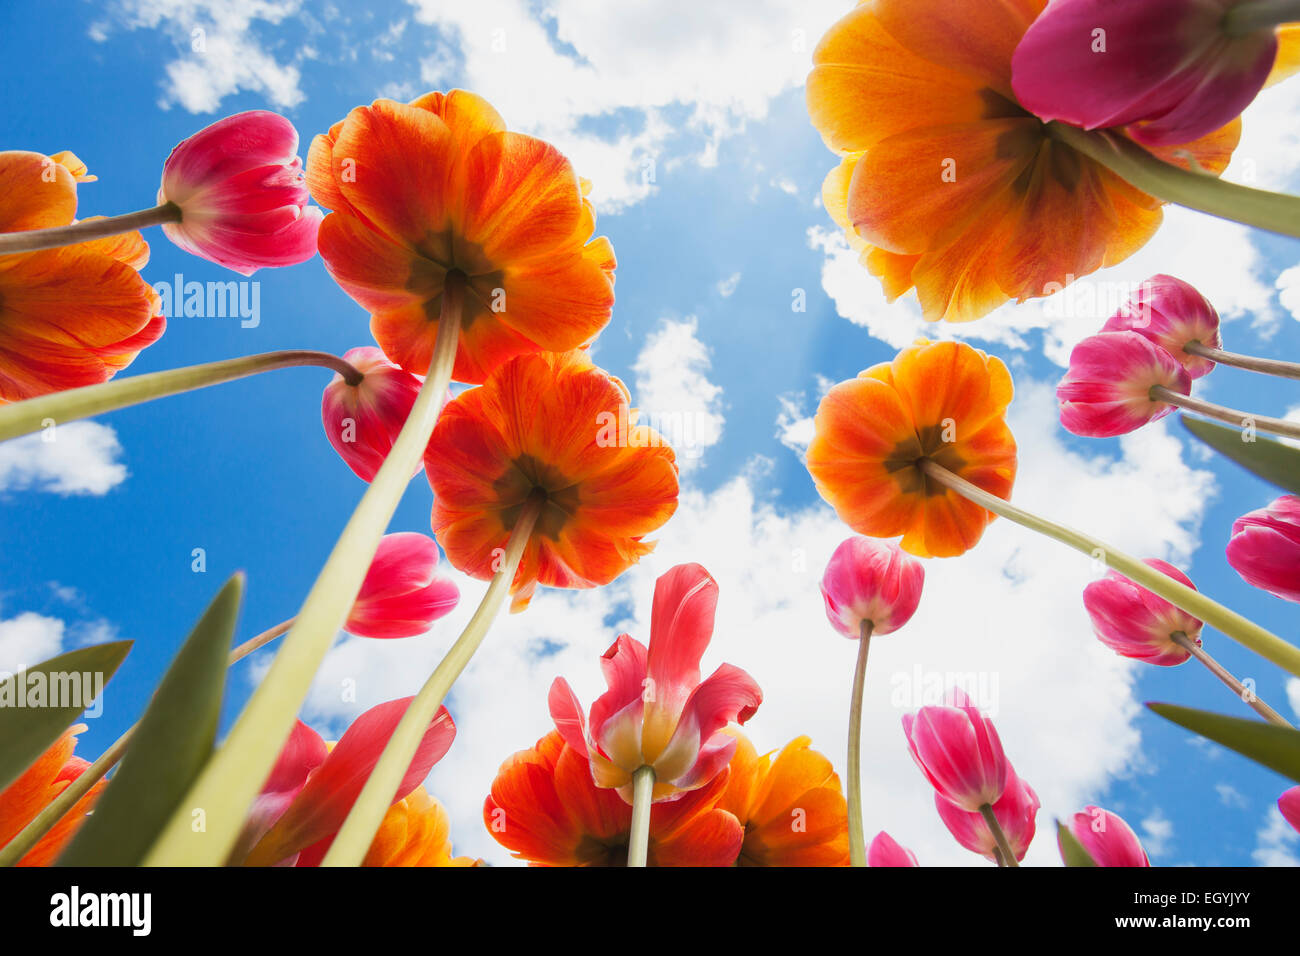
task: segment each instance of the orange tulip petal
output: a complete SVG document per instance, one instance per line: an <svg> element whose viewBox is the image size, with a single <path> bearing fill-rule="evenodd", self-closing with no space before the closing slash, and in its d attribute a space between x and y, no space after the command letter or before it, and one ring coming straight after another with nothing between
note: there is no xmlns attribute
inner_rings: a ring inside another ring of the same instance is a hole
<svg viewBox="0 0 1300 956"><path fill-rule="evenodd" d="M77 208L76 181L73 174L62 164L42 154L28 151L2 151L0 155L0 232L22 231L63 226L72 222Z"/></svg>

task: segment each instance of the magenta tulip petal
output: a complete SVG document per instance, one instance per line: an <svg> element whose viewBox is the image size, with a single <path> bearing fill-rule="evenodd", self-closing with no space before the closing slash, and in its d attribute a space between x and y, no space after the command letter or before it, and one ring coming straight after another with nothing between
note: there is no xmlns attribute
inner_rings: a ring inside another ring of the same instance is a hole
<svg viewBox="0 0 1300 956"><path fill-rule="evenodd" d="M1075 434L1088 437L1112 437L1133 431L1150 421L1158 420L1173 411L1173 405L1151 399L1150 392L1155 385L1162 385L1174 392L1184 395L1190 394L1191 378L1181 364L1165 350L1135 331L1105 332L1088 338L1073 348L1067 373L1057 389L1062 427Z"/></svg>
<svg viewBox="0 0 1300 956"><path fill-rule="evenodd" d="M363 381L357 386L348 385L339 374L326 386L322 398L322 422L328 440L346 464L365 482L373 480L405 423L422 385L421 379L389 362L380 349L372 347L350 349L343 358L363 373ZM412 476L420 471L421 463L412 472Z"/></svg>
<svg viewBox="0 0 1300 956"><path fill-rule="evenodd" d="M437 575L438 549L433 539L423 534L401 532L387 535L382 539L344 628L349 633L368 638L381 639L403 638L426 633L435 621L453 610L459 600L459 590L453 582Z"/></svg>
<svg viewBox="0 0 1300 956"><path fill-rule="evenodd" d="M1136 332L1162 348L1182 364L1192 379L1202 377L1214 368L1214 361L1186 353L1185 346L1194 342L1209 348L1221 348L1220 317L1208 300L1189 284L1167 275L1156 275L1142 283L1135 295L1103 326L1102 332L1127 331Z"/></svg>
<svg viewBox="0 0 1300 956"><path fill-rule="evenodd" d="M917 714L903 716L903 727L912 757L936 791L964 810L975 812L984 804L995 804L1005 791L1009 772L1008 764L994 725L968 702L964 694L959 691L949 694L950 705L922 707Z"/></svg>
<svg viewBox="0 0 1300 956"><path fill-rule="evenodd" d="M1001 798L992 805L993 812L1009 843L1017 861L1022 861L1036 832L1036 814L1041 805L1037 795L1033 789L1013 772L1009 772L1006 788ZM982 813L966 811L936 792L935 797L936 810L943 822L960 845L996 863L996 841Z"/></svg>
<svg viewBox="0 0 1300 956"><path fill-rule="evenodd" d="M1226 551L1227 561L1247 583L1289 601L1300 602L1300 497L1284 494L1265 508L1250 512L1235 521Z"/></svg>
<svg viewBox="0 0 1300 956"><path fill-rule="evenodd" d="M917 858L913 852L903 847L885 832L881 831L872 841L867 854L867 866L872 867L915 867L919 866Z"/></svg>
<svg viewBox="0 0 1300 956"><path fill-rule="evenodd" d="M871 621L873 635L889 634L906 624L919 605L924 578L924 566L920 561L904 552L894 542L883 542L859 535L845 540L836 549L827 566L820 586L828 619L837 632L850 639L859 639L863 621Z"/></svg>
<svg viewBox="0 0 1300 956"><path fill-rule="evenodd" d="M1124 820L1115 813L1093 806L1087 806L1084 811L1073 815L1067 823L1067 828L1089 854L1097 865L1103 867L1150 867L1149 859L1136 835Z"/></svg>
<svg viewBox="0 0 1300 956"><path fill-rule="evenodd" d="M1300 785L1286 791L1278 798L1278 808L1282 815L1293 828L1300 832Z"/></svg>
<svg viewBox="0 0 1300 956"><path fill-rule="evenodd" d="M1172 635L1181 632L1200 646L1202 622L1115 571L1109 571L1105 577L1086 586L1083 593L1083 602L1099 640L1120 655L1160 666L1174 666L1187 660L1191 652L1173 640ZM1195 587L1189 578L1175 567L1157 559L1147 559L1144 563L1191 588Z"/></svg>
<svg viewBox="0 0 1300 956"><path fill-rule="evenodd" d="M679 707L691 690L700 680L700 661L712 636L719 587L706 570L698 564L683 564L671 569L656 581L651 623L651 634L645 674L652 683L656 700L664 707Z"/></svg>

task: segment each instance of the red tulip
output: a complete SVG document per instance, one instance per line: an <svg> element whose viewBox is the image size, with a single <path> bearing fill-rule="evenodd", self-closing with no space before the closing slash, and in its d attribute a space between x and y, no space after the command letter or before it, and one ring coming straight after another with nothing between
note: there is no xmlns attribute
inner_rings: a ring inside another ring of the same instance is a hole
<svg viewBox="0 0 1300 956"><path fill-rule="evenodd" d="M1067 828L1099 867L1150 867L1149 859L1136 835L1123 819L1114 813L1095 806L1087 806L1084 811L1074 814L1067 823Z"/></svg>
<svg viewBox="0 0 1300 956"><path fill-rule="evenodd" d="M344 627L347 632L362 637L383 639L408 637L426 633L435 621L450 612L458 602L459 592L454 582L437 574L439 554L435 541L426 535L409 532L388 534L382 539Z"/></svg>
<svg viewBox="0 0 1300 956"><path fill-rule="evenodd" d="M388 361L379 348L359 347L348 351L343 358L363 374L362 383L351 386L338 374L325 388L322 400L322 419L327 439L354 473L367 482L372 481L389 453L409 414L421 387L423 380ZM421 469L417 464L412 476Z"/></svg>
<svg viewBox="0 0 1300 956"><path fill-rule="evenodd" d="M977 813L982 805L995 805L1004 792L1011 772L998 735L991 721L980 713L958 688L948 693L946 705L922 707L916 715L906 715L901 719L912 757L937 792L964 810Z"/></svg>
<svg viewBox="0 0 1300 956"><path fill-rule="evenodd" d="M821 585L827 616L834 628L846 638L859 639L863 621L870 622L872 635L888 634L906 624L918 607L924 578L924 566L919 560L905 553L896 545L861 536L847 538L837 547L826 568Z"/></svg>
<svg viewBox="0 0 1300 956"><path fill-rule="evenodd" d="M1240 576L1250 584L1286 600L1300 603L1300 497L1284 494L1264 508L1250 512L1235 521L1226 551L1227 560Z"/></svg>
<svg viewBox="0 0 1300 956"><path fill-rule="evenodd" d="M1199 645L1203 622L1113 570L1104 577L1086 586L1083 593L1083 601L1099 640L1120 655L1161 666L1182 664L1191 655L1188 650L1173 640L1172 635L1180 632ZM1146 559L1145 564L1194 589L1190 579L1174 566L1157 559Z"/></svg>
<svg viewBox="0 0 1300 956"><path fill-rule="evenodd" d="M165 165L157 202L174 204L181 209L181 221L163 224L164 234L184 250L248 276L261 267L293 265L315 256L322 210L308 205L310 198L297 153L298 134L288 119L267 111L250 111L227 117L190 136L173 149Z"/></svg>

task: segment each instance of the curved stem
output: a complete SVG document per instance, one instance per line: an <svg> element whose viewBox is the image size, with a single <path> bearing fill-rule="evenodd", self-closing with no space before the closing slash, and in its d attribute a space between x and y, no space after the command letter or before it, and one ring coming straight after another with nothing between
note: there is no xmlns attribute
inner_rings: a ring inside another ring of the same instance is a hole
<svg viewBox="0 0 1300 956"><path fill-rule="evenodd" d="M155 207L117 216L88 219L60 227L0 233L0 255L15 254L71 245L165 223L181 221L181 209L176 204L169 202Z"/></svg>
<svg viewBox="0 0 1300 956"><path fill-rule="evenodd" d="M986 824L995 841L997 850L998 866L1017 868L1019 864L1007 838L994 813L990 804L984 804L979 808Z"/></svg>
<svg viewBox="0 0 1300 956"><path fill-rule="evenodd" d="M1109 567L1213 627L1230 638L1295 675L1300 676L1300 649L1198 591L1184 585L1163 573L1093 537L1040 517L987 492L927 458L918 463L927 476L987 510L1102 561Z"/></svg>
<svg viewBox="0 0 1300 956"><path fill-rule="evenodd" d="M471 620L407 708L356 801L322 861L321 866L357 866L363 860L428 727L453 685L480 646L506 597L546 499L544 493L534 492L519 514L506 545L501 567L495 574Z"/></svg>
<svg viewBox="0 0 1300 956"><path fill-rule="evenodd" d="M1206 346L1194 341L1184 345L1184 351L1189 354L1205 358L1216 363L1277 376L1295 379L1300 379L1300 363L1294 363L1281 360L1249 356Z"/></svg>
<svg viewBox="0 0 1300 956"><path fill-rule="evenodd" d="M851 866L865 867L867 863L862 811L860 762L861 754L862 704L869 647L873 626L872 621L864 620L860 623L859 643L852 691L848 733L847 792L849 843Z"/></svg>
<svg viewBox="0 0 1300 956"><path fill-rule="evenodd" d="M1047 123L1049 135L1105 167L1135 187L1157 198L1218 217L1293 237L1300 237L1300 197L1250 188L1222 180L1213 175L1190 171L1163 161L1126 137L1106 131L1087 131L1059 122Z"/></svg>
<svg viewBox="0 0 1300 956"><path fill-rule="evenodd" d="M1173 641L1185 649L1200 662L1223 683L1231 689L1237 697L1270 722L1285 727L1292 726L1286 719L1260 699L1239 680L1222 666L1195 641L1182 631L1171 634Z"/></svg>
<svg viewBox="0 0 1300 956"><path fill-rule="evenodd" d="M286 350L265 353L125 378L41 396L0 407L0 441L32 433L50 425L70 422L167 396L178 394L278 369L303 366L320 366L337 372L351 385L359 385L363 379L362 373L349 363L332 354L311 350Z"/></svg>
<svg viewBox="0 0 1300 956"><path fill-rule="evenodd" d="M653 805L653 789L655 781L654 769L650 766L642 766L633 774L633 797L631 827L629 837L627 867L646 867L647 862L651 812Z"/></svg>
<svg viewBox="0 0 1300 956"><path fill-rule="evenodd" d="M145 865L223 865L239 836L247 814L289 734L319 666L351 609L383 534L424 453L440 412L457 354L465 280L454 272L448 274L429 372L404 425L380 469L354 511L317 578L268 673L249 699L221 748L210 759L146 857ZM199 835L191 831L191 809L204 808L208 832Z"/></svg>
<svg viewBox="0 0 1300 956"><path fill-rule="evenodd" d="M1258 430L1293 438L1300 439L1300 423L1264 416L1249 414L1175 392L1161 385L1151 387L1150 394L1152 399L1170 404L1183 409L1196 412L1216 420L1239 427L1253 425Z"/></svg>
<svg viewBox="0 0 1300 956"><path fill-rule="evenodd" d="M1285 23L1300 21L1300 0L1246 0L1235 5L1225 13L1223 23L1225 33L1232 37L1242 37L1261 30L1270 29Z"/></svg>
<svg viewBox="0 0 1300 956"><path fill-rule="evenodd" d="M75 806L80 799L120 761L137 725L129 728L92 763L33 818L11 841L0 848L0 867L15 865L50 830ZM288 631L294 619L290 618L233 649L228 658L228 667L232 665Z"/></svg>

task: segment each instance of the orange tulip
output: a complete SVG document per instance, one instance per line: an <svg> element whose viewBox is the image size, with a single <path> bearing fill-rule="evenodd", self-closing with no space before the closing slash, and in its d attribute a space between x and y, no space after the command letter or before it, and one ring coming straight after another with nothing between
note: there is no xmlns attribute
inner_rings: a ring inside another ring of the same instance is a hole
<svg viewBox="0 0 1300 956"><path fill-rule="evenodd" d="M426 452L425 469L435 496L431 525L451 565L474 578L492 578L516 520L531 497L543 496L545 502L512 584L515 611L525 607L537 584L567 588L588 588L609 583L654 547L642 539L665 523L677 507L678 483L675 456L662 437L646 426L637 425L624 384L592 364L584 351L532 353L510 360L483 384L460 395L444 408Z"/></svg>
<svg viewBox="0 0 1300 956"><path fill-rule="evenodd" d="M1050 136L1047 126L1017 103L1011 85L1012 52L1047 0L865 0L830 29L817 48L807 86L808 112L826 142L843 159L823 183L824 204L891 300L915 287L926 318L962 321L977 319L1006 302L1051 294L1077 278L1124 260L1151 239L1162 221L1161 203ZM1241 134L1239 120L1210 135L1175 148L1151 149L1161 160L1187 166L1191 160L1216 175L1225 168Z"/></svg>
<svg viewBox="0 0 1300 956"><path fill-rule="evenodd" d="M815 417L815 435L807 454L807 466L820 493L845 523L861 534L879 538L902 535L901 548L920 557L960 555L975 545L994 515L924 475L919 465L927 458L997 497L1008 499L1016 472L1016 444L1003 416L1014 392L1010 376L1003 362L963 343L922 341L899 352L892 362L879 364L832 388L822 401Z"/></svg>
<svg viewBox="0 0 1300 956"><path fill-rule="evenodd" d="M105 381L132 362L139 352L162 336L166 322L159 313L160 299L136 271L148 262L148 247L137 231L68 246L0 256L0 404ZM31 151L0 151L0 233L65 226L73 222L77 206L76 182L93 181L78 158L64 151L51 158Z"/></svg>
<svg viewBox="0 0 1300 956"><path fill-rule="evenodd" d="M738 732L730 731L739 741L730 764L730 782L718 806L736 816L746 831L737 866L849 866L847 804L831 762L823 755L811 749L808 737L798 737L779 751L759 756L751 742Z"/></svg>
<svg viewBox="0 0 1300 956"><path fill-rule="evenodd" d="M586 754L567 745L556 730L551 732L532 749L513 754L500 768L484 806L484 819L490 833L517 858L539 866L621 866L626 864L633 809L614 790L595 787ZM685 794L681 799L654 804L651 811L648 866L732 866L745 836L735 816L717 807L728 777L726 770L702 788Z"/></svg>
<svg viewBox="0 0 1300 956"><path fill-rule="evenodd" d="M380 867L459 867L480 865L480 861L467 857L453 857L450 836L450 821L445 808L422 787L418 788L390 807L374 839L362 865Z"/></svg>
<svg viewBox="0 0 1300 956"><path fill-rule="evenodd" d="M74 780L90 766L88 762L73 755L77 735L87 729L85 725L75 725L67 730L32 766L0 793L0 848L8 843ZM101 779L20 859L18 866L46 866L51 864L66 846L93 807L94 802L108 782Z"/></svg>
<svg viewBox="0 0 1300 956"><path fill-rule="evenodd" d="M609 320L613 301L614 252L607 238L592 239L595 212L586 197L588 186L555 148L545 142L506 130L503 120L483 98L456 89L447 94L429 93L407 105L384 99L357 109L312 142L306 176L314 199L330 210L319 231L319 249L331 274L347 293L372 314L371 332L390 359L413 374L427 374L448 273L458 272L467 284L454 379L478 384L507 359L530 350L569 351L590 342Z"/></svg>

